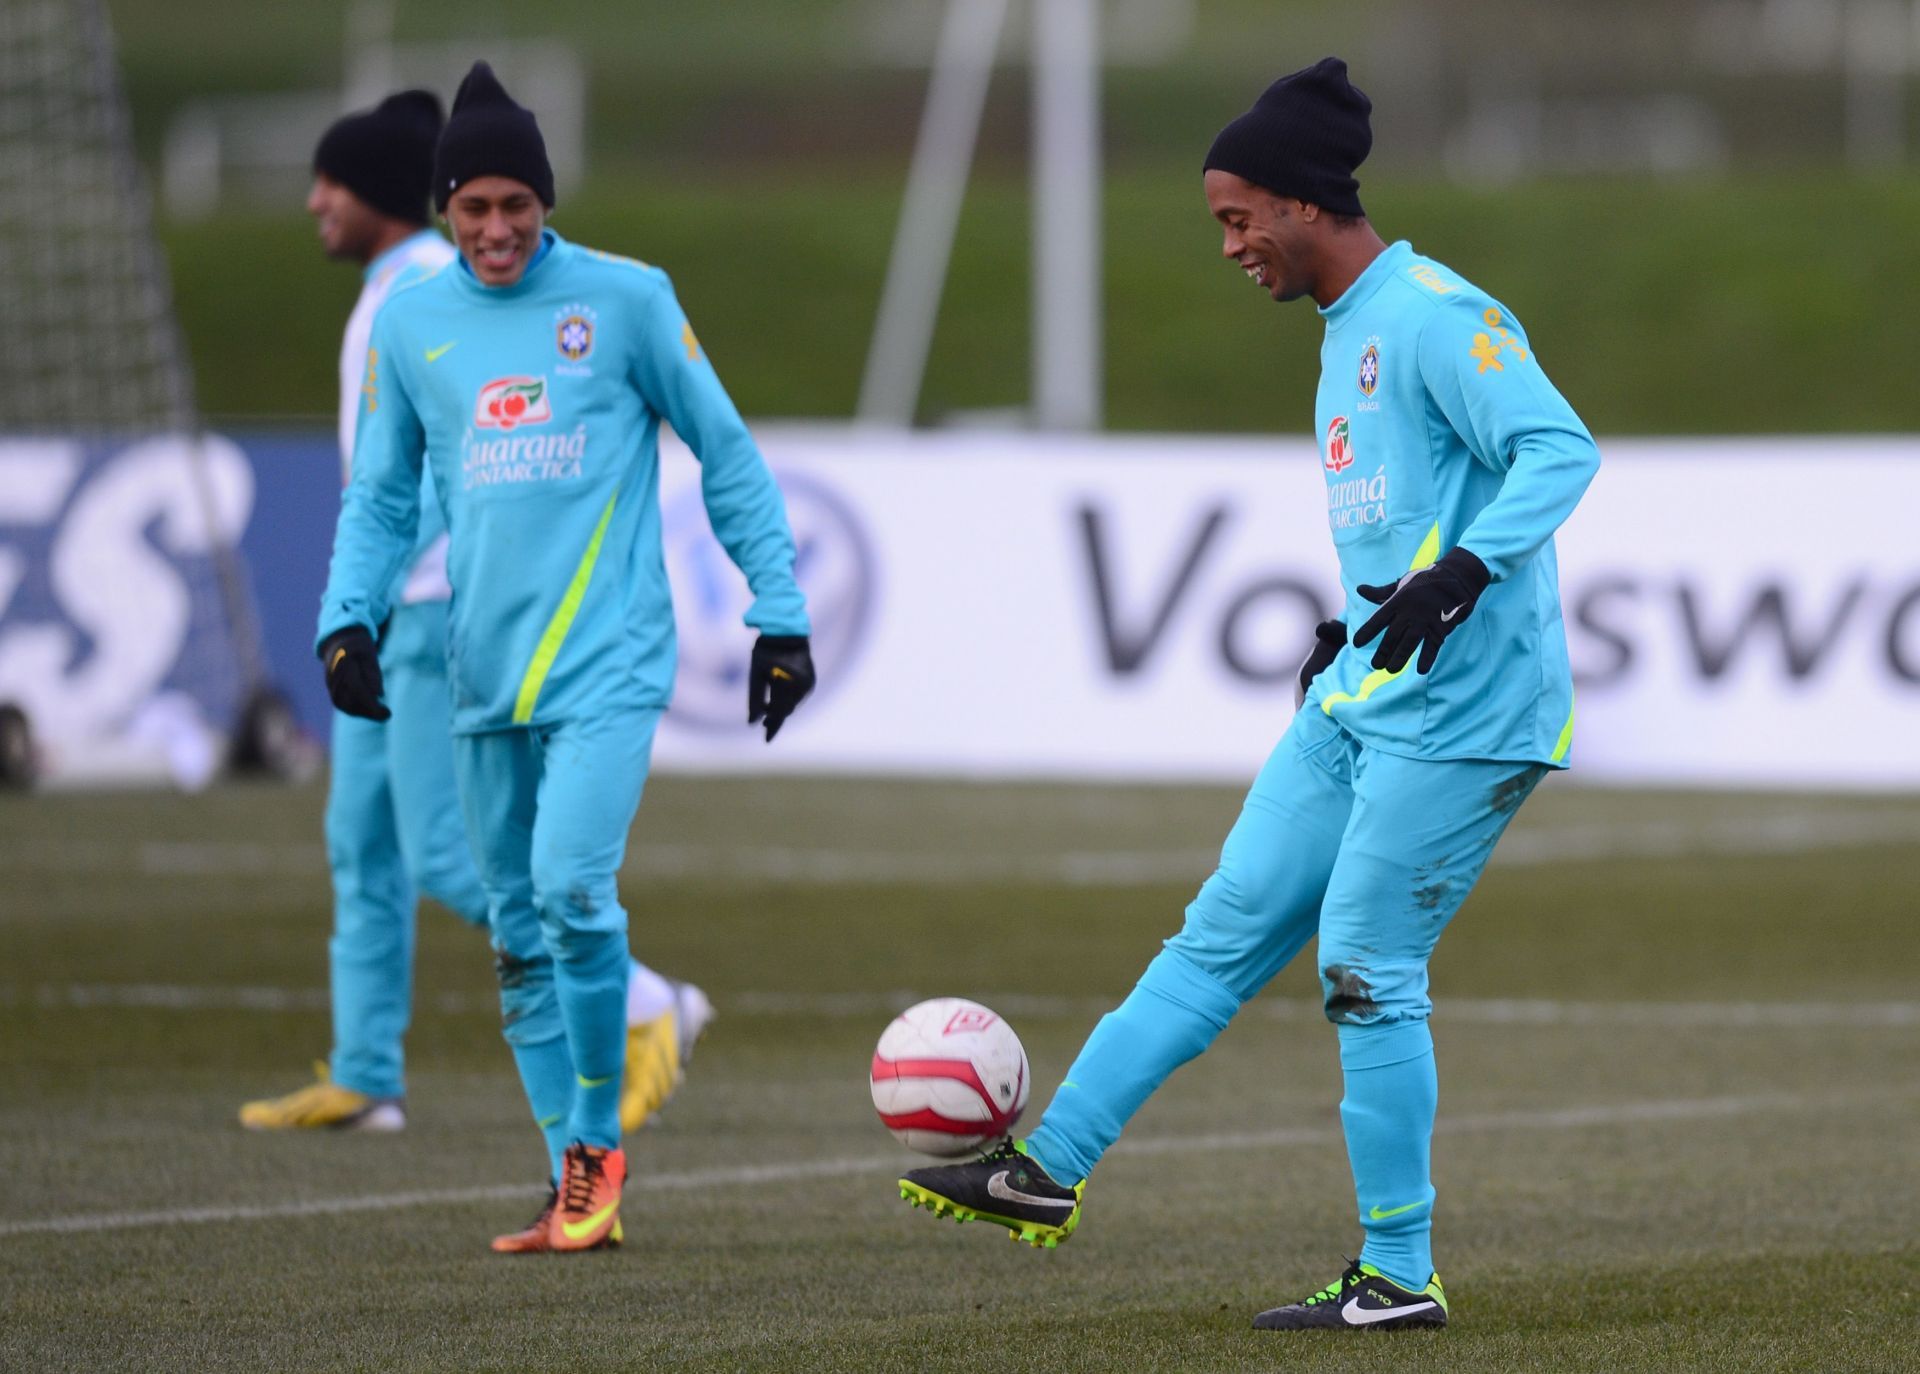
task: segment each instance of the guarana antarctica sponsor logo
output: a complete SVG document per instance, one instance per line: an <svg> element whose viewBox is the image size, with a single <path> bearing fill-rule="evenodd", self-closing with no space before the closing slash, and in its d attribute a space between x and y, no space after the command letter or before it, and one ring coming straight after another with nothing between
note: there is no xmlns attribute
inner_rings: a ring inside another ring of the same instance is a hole
<svg viewBox="0 0 1920 1374"><path fill-rule="evenodd" d="M548 384L544 376L515 375L495 379L484 384L476 400L473 423L476 427L512 431L515 427L543 424L552 418Z"/></svg>
<svg viewBox="0 0 1920 1374"><path fill-rule="evenodd" d="M1380 524L1386 520L1389 483L1384 464L1370 476L1357 476L1328 484L1329 525L1336 531L1362 526Z"/></svg>
<svg viewBox="0 0 1920 1374"><path fill-rule="evenodd" d="M1326 434L1324 466L1329 472L1340 473L1354 462L1350 423L1345 415L1334 417L1328 426Z"/></svg>

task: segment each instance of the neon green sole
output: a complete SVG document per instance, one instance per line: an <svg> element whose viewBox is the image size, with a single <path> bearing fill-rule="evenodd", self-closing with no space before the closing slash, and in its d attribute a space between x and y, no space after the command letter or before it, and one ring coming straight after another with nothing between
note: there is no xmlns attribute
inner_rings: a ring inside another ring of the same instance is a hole
<svg viewBox="0 0 1920 1374"><path fill-rule="evenodd" d="M1035 1248L1053 1249L1073 1234L1081 1217L1078 1205L1061 1226L1014 1219L991 1213L967 1208L903 1178L899 1180L900 1197L912 1206L926 1208L936 1216L951 1216L957 1224L979 1219L1009 1228L1011 1240L1024 1241Z"/></svg>

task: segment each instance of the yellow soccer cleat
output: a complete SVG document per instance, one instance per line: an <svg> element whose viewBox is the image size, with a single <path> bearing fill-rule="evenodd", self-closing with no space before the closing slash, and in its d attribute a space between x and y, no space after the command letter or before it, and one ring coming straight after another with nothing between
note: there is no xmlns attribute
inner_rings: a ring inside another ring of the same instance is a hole
<svg viewBox="0 0 1920 1374"><path fill-rule="evenodd" d="M284 1096L245 1103L238 1113L242 1126L250 1130L341 1129L392 1132L404 1129L406 1122L404 1104L400 1098L373 1097L333 1084L325 1062L315 1062L317 1083Z"/></svg>
<svg viewBox="0 0 1920 1374"><path fill-rule="evenodd" d="M620 1102L620 1123L623 1134L637 1130L659 1112L683 1080L696 1041L714 1018L712 1005L702 990L692 984L670 980L673 987L676 1005L654 1019L629 1025Z"/></svg>

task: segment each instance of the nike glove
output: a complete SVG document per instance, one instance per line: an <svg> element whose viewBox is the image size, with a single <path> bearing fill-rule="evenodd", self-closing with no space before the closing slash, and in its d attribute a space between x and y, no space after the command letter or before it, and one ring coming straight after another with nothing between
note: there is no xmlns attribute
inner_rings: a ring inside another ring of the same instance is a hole
<svg viewBox="0 0 1920 1374"><path fill-rule="evenodd" d="M1381 642L1371 661L1372 667L1400 673L1418 648L1418 673L1430 672L1443 641L1467 619L1491 578L1483 561L1464 547L1455 547L1429 567L1410 572L1391 585L1360 585L1356 589L1361 596L1380 607L1353 636L1354 646L1364 646L1378 634Z"/></svg>
<svg viewBox="0 0 1920 1374"><path fill-rule="evenodd" d="M749 675L748 724L765 722L765 739L770 743L786 719L813 688L816 680L807 636L779 636L762 634L756 641L752 653Z"/></svg>
<svg viewBox="0 0 1920 1374"><path fill-rule="evenodd" d="M1347 645L1347 631L1343 620L1331 620L1318 623L1314 629L1315 640L1312 648L1299 670L1293 704L1297 712L1304 704L1305 697L1314 679L1332 663L1341 649Z"/></svg>
<svg viewBox="0 0 1920 1374"><path fill-rule="evenodd" d="M348 714L376 721L388 720L392 713L382 702L384 686L374 639L363 626L352 625L329 636L320 646L319 655L324 665L328 693L337 709Z"/></svg>

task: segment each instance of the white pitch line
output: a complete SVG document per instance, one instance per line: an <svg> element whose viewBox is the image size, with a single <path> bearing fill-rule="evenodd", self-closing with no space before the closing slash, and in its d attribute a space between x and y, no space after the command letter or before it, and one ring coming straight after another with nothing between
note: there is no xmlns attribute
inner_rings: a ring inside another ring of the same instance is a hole
<svg viewBox="0 0 1920 1374"><path fill-rule="evenodd" d="M753 847L641 841L631 846L621 873L632 880L692 880L839 886L936 885L1000 882L1083 887L1128 887L1200 883L1216 864L1218 845L1173 849L1070 850L1022 855L981 848L916 852L819 847ZM1492 858L1496 867L1522 867L1585 861L1789 854L1920 843L1920 812L1835 813L1794 811L1690 822L1586 822L1518 828L1504 839ZM144 874L166 877L279 876L325 878L325 855L319 844L222 841L145 841L132 850L133 867ZM124 846L75 842L27 847L0 856L0 871L53 871L80 868L120 869L129 861Z"/></svg>
<svg viewBox="0 0 1920 1374"><path fill-rule="evenodd" d="M1790 1002L1572 1001L1553 999L1443 998L1434 1015L1439 1024L1727 1029L1896 1029L1920 1027L1920 1001ZM0 987L0 1006L28 1005L45 1009L128 1009L191 1012L240 1010L267 1013L308 1013L328 1010L330 1002L326 989L247 986L140 984L50 984L27 988ZM898 989L844 993L737 992L720 997L719 1009L724 1016L750 1018L882 1019L890 1017L933 994ZM980 999L1016 1021L1095 1018L1113 1009L1119 998L1069 997L1001 992ZM1249 1003L1242 1015L1283 1022L1317 1022L1324 1018L1317 1000L1268 997ZM498 1002L490 993L442 993L421 1000L418 1007L449 1015L496 1014Z"/></svg>
<svg viewBox="0 0 1920 1374"><path fill-rule="evenodd" d="M1723 1119L1775 1112L1801 1113L1912 1102L1920 1093L1879 1091L1871 1094L1801 1095L1778 1094L1654 1100L1442 1116L1435 1126L1440 1135L1463 1135L1518 1131L1557 1131ZM68 1234L169 1226L289 1219L533 1197L537 1190L523 1182L450 1189L423 1190L273 1204L218 1206L0 1221L0 1237L36 1234ZM899 1152L887 1154L667 1173L629 1178L629 1186L639 1192L697 1192L898 1171L905 1161ZM1296 1127L1262 1131L1157 1137L1118 1143L1114 1153L1141 1157L1336 1144L1344 1137L1335 1127Z"/></svg>

